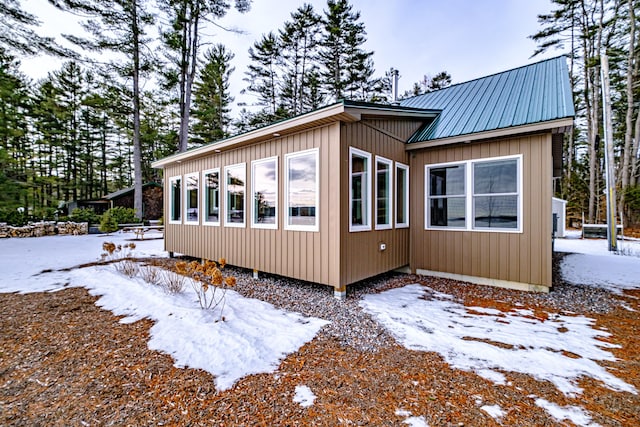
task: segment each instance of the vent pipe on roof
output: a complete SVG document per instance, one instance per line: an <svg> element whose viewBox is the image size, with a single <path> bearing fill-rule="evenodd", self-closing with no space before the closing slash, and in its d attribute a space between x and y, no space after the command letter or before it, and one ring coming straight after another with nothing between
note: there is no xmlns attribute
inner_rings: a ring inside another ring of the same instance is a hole
<svg viewBox="0 0 640 427"><path fill-rule="evenodd" d="M399 72L397 69L391 68L390 73L391 71L392 89L392 104L395 105L399 105L398 96L398 90Z"/></svg>

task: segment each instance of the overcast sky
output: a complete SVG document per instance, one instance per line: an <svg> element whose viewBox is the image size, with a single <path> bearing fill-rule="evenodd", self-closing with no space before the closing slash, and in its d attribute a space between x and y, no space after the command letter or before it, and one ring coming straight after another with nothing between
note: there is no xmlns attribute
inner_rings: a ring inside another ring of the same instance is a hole
<svg viewBox="0 0 640 427"><path fill-rule="evenodd" d="M351 0L355 10L359 10L367 32L366 49L374 51L376 76L382 76L391 66L400 70L399 93L406 91L424 75L433 75L446 69L452 76L454 84L539 61L565 52L556 50L530 59L536 45L527 37L539 29L536 15L549 12L552 6L549 0ZM251 98L243 97L238 93L247 85L242 81L248 62L247 49L266 32L279 30L291 13L304 3L300 0L253 0L252 10L244 15L233 11L220 21L221 26L243 29L244 34L229 33L213 27L205 29L206 37L213 43L223 43L236 55L233 64L236 68L231 80L231 91L237 102L251 103ZM74 17L56 10L44 0L25 0L22 4L25 9L36 15L43 21L39 31L45 35L56 36L61 32L72 33L80 31ZM61 60L45 57L23 60L22 70L34 79L45 77L48 72L59 68ZM326 0L308 0L318 13L326 8Z"/></svg>

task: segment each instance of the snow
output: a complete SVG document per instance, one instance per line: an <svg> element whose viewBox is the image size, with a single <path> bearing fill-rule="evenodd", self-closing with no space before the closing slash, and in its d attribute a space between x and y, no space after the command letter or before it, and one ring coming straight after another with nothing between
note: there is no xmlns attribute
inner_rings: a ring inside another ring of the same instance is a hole
<svg viewBox="0 0 640 427"><path fill-rule="evenodd" d="M499 419L503 417L505 414L504 410L498 405L485 405L479 408L484 411L488 414L495 419Z"/></svg>
<svg viewBox="0 0 640 427"><path fill-rule="evenodd" d="M312 406L316 398L316 397L309 387L305 385L296 386L293 401L300 404L300 406L304 407L308 407Z"/></svg>
<svg viewBox="0 0 640 427"><path fill-rule="evenodd" d="M556 404L541 398L535 400L536 405L546 410L556 421L561 422L564 420L568 420L578 426L585 427L600 427L599 424L591 422L591 417L581 408L574 406L566 406L562 407Z"/></svg>
<svg viewBox="0 0 640 427"><path fill-rule="evenodd" d="M219 308L214 311L201 309L191 286L187 285L182 293L168 296L159 287L150 285L139 278L132 279L117 273L112 265L104 265L40 273L44 270L65 269L99 260L103 241L112 241L117 244L127 243L128 235L119 233L111 236L61 236L0 240L0 269L3 273L0 292L30 292L53 291L72 286L86 287L92 295L100 296L97 305L119 316L125 316L121 321L126 324L146 317L155 321L150 333L149 348L168 353L174 358L176 366L202 369L214 375L218 390L228 389L238 380L246 375L276 371L285 355L296 351L315 336L319 329L329 322L278 309L267 303L243 297L231 290L227 291L224 312L225 321L215 322L220 316ZM136 241L135 256L166 256L162 249L162 240Z"/></svg>
<svg viewBox="0 0 640 427"><path fill-rule="evenodd" d="M313 338L326 321L278 309L262 301L245 298L233 291L227 292L224 313L225 321L218 322L221 312L200 309L190 285L178 295L166 295L160 288L145 283L139 278L128 278L116 272L113 266L104 265L79 267L99 260L103 241L126 244L133 235L118 233L112 235L61 236L0 239L0 292L30 292L53 291L81 285L100 298L95 303L121 317L125 323L148 317L155 322L150 332L149 347L172 355L177 366L203 369L215 376L217 389L227 389L245 375L275 371L282 359ZM454 368L471 371L497 384L507 384L505 373L518 372L551 382L567 396L582 393L577 381L582 377L591 377L613 390L636 393L636 389L604 369L598 362L616 360L610 350L614 345L600 339L609 336L608 332L594 328L595 320L585 316L551 315L545 322L523 307L506 312L479 307L465 307L453 297L416 284L362 298L360 305L393 333L400 342L410 349L438 352ZM571 233L568 238L555 240L555 251L569 252L560 267L564 280L573 283L601 287L617 293L640 286L640 241L621 241L623 256L608 253L606 240L584 240ZM557 419L590 425L590 418L578 408L556 406L540 399L539 403ZM167 257L162 241L147 233L146 240L136 242L135 255L141 257ZM298 386L295 399L303 405L312 405L315 397L307 386ZM426 425L424 418L411 416L407 411L405 424ZM502 410L496 406L485 405L481 408L494 417Z"/></svg>
<svg viewBox="0 0 640 427"><path fill-rule="evenodd" d="M546 322L533 316L530 310L518 309L498 313L464 305L452 300L451 296L437 292L419 284L413 284L379 293L365 296L359 304L395 336L397 340L409 349L437 352L454 368L477 373L492 381L492 375L487 375L488 371L518 372L531 375L537 379L550 381L561 391L569 396L582 393L577 381L583 376L588 376L600 381L606 386L614 390L635 393L635 388L614 376L597 363L601 361L615 361L613 354L606 350L617 346L598 340L611 335L605 331L594 329L595 320L584 316L571 316L552 314ZM570 352L579 358L569 357L562 352Z"/></svg>
<svg viewBox="0 0 640 427"><path fill-rule="evenodd" d="M402 422L412 427L429 427L424 416L412 416L412 412L402 409L397 409L394 414L401 417L408 417Z"/></svg>
<svg viewBox="0 0 640 427"><path fill-rule="evenodd" d="M608 251L608 244L606 239L580 239L578 233L574 232L567 238L555 240L554 250L558 252L568 252L561 264L561 273L565 281L573 284L577 284L600 287L621 295L624 289L640 289L640 240L618 240L618 246L619 252L626 255L616 254Z"/></svg>
<svg viewBox="0 0 640 427"><path fill-rule="evenodd" d="M414 416L406 418L403 422L403 423L413 427L428 427L428 424L425 419L424 416Z"/></svg>

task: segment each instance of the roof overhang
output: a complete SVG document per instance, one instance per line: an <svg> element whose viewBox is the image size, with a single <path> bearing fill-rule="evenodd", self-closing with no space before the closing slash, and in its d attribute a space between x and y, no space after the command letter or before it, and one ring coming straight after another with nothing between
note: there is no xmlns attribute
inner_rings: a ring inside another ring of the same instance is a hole
<svg viewBox="0 0 640 427"><path fill-rule="evenodd" d="M421 149L461 143L469 143L475 141L490 139L502 138L513 135L549 131L552 133L565 133L573 127L573 117L559 119L543 122L481 132L463 135L458 135L453 137L430 140L406 144L406 150L411 151Z"/></svg>
<svg viewBox="0 0 640 427"><path fill-rule="evenodd" d="M170 156L152 163L153 168L162 168L168 165L194 159L211 154L218 153L265 141L279 138L315 127L337 122L355 122L365 118L373 118L426 119L435 117L439 114L440 110L431 110L344 101L336 103L302 115L273 124L210 144Z"/></svg>

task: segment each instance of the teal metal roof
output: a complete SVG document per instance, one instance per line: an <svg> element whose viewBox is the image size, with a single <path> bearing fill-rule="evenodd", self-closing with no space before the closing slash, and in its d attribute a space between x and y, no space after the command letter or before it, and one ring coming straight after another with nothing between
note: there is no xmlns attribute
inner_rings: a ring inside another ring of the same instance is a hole
<svg viewBox="0 0 640 427"><path fill-rule="evenodd" d="M566 58L562 56L456 85L401 101L402 107L441 110L441 114L432 122L419 130L408 140L409 143L427 141L460 136L469 134L543 122L575 116Z"/></svg>

